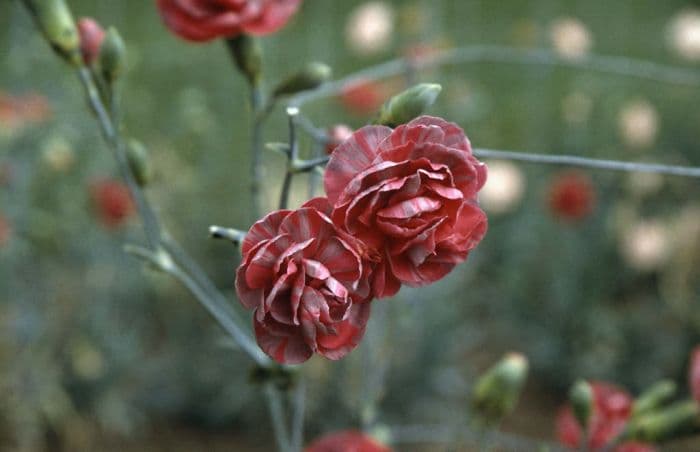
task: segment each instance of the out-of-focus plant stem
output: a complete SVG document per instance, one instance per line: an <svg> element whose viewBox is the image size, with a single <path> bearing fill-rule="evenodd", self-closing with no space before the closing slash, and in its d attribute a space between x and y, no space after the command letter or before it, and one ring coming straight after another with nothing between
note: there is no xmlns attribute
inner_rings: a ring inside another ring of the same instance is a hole
<svg viewBox="0 0 700 452"><path fill-rule="evenodd" d="M96 116L104 139L112 150L122 175L126 182L143 222L149 248L129 247L130 252L148 261L161 270L173 276L186 286L195 297L219 323L248 356L259 365L270 365L270 360L260 350L240 325L239 320L225 298L199 267L179 246L175 246L170 238L163 240L164 235L158 217L135 180L128 165L124 143L118 125L114 100L109 110L105 105L90 70L84 66L79 68L78 75L86 94L89 105ZM177 264L173 258L174 253L182 265Z"/></svg>
<svg viewBox="0 0 700 452"><path fill-rule="evenodd" d="M261 217L262 195L261 191L263 175L262 158L263 147L262 138L262 129L266 116L260 113L265 109L263 91L259 81L255 81L250 84L251 127L251 162L250 175L251 179L250 183L251 205L250 209L251 218L251 222L257 221Z"/></svg>
<svg viewBox="0 0 700 452"><path fill-rule="evenodd" d="M288 206L289 198L293 176L297 172L295 166L297 163L299 154L299 150L296 132L296 117L298 113L298 109L291 107L287 109L289 129L289 149L287 166L280 194L279 209L286 209Z"/></svg>

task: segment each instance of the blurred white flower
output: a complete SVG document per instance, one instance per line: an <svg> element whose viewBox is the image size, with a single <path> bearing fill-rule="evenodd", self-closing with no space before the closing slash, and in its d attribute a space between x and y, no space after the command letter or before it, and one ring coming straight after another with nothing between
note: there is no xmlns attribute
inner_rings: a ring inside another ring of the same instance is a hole
<svg viewBox="0 0 700 452"><path fill-rule="evenodd" d="M634 195L645 196L657 193L662 188L664 181L663 175L656 173L633 172L628 175L626 182L627 189Z"/></svg>
<svg viewBox="0 0 700 452"><path fill-rule="evenodd" d="M591 35L585 24L578 19L570 17L564 17L555 20L550 26L550 38L555 50L560 57L568 59L577 60L584 58L589 52L592 46L593 40Z"/></svg>
<svg viewBox="0 0 700 452"><path fill-rule="evenodd" d="M670 236L670 231L667 226L658 220L644 220L630 226L622 232L623 235L621 243L621 254L630 267L634 268L641 271L647 271L657 269L663 265L669 256L671 243Z"/></svg>
<svg viewBox="0 0 700 452"><path fill-rule="evenodd" d="M46 164L53 170L59 172L66 172L75 164L75 154L70 144L65 138L58 136L52 136L45 141L42 146L42 161Z"/></svg>
<svg viewBox="0 0 700 452"><path fill-rule="evenodd" d="M687 9L680 12L673 17L668 28L668 41L671 48L681 57L690 61L700 61L700 10L696 9Z"/></svg>
<svg viewBox="0 0 700 452"><path fill-rule="evenodd" d="M593 102L591 98L586 94L578 91L574 91L566 96L562 101L562 114L564 121L570 124L582 124L588 121L592 112Z"/></svg>
<svg viewBox="0 0 700 452"><path fill-rule="evenodd" d="M522 199L525 188L525 179L521 170L513 163L501 161L493 161L487 162L488 168L488 176L487 181L479 194L479 200L484 209L490 213L499 214L507 212L515 207L518 202Z"/></svg>
<svg viewBox="0 0 700 452"><path fill-rule="evenodd" d="M655 108L647 100L639 100L627 104L621 111L618 118L619 131L623 140L629 147L636 148L642 148L651 146L656 139L659 128L659 116Z"/></svg>
<svg viewBox="0 0 700 452"><path fill-rule="evenodd" d="M374 1L362 4L355 9L350 15L346 24L346 39L348 47L354 52L361 55L369 55L378 53L387 49L391 42L394 29L395 15L394 8L388 3L381 1Z"/></svg>

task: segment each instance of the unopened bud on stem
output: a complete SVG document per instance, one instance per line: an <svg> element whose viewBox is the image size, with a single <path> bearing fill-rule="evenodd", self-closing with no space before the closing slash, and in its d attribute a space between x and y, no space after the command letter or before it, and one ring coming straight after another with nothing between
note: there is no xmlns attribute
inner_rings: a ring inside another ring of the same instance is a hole
<svg viewBox="0 0 700 452"><path fill-rule="evenodd" d="M273 92L273 98L277 98L316 88L331 78L332 74L331 68L325 64L317 62L313 62L307 64L304 68L279 83Z"/></svg>
<svg viewBox="0 0 700 452"><path fill-rule="evenodd" d="M103 76L107 82L111 84L120 76L123 71L126 53L125 45L123 40L116 28L110 26L103 41L100 51L100 65Z"/></svg>
<svg viewBox="0 0 700 452"><path fill-rule="evenodd" d="M393 97L382 106L377 123L383 125L394 127L398 125L406 123L424 113L428 108L434 104L442 89L439 84L422 83L414 86Z"/></svg>
<svg viewBox="0 0 700 452"><path fill-rule="evenodd" d="M236 65L240 71L248 80L253 85L257 85L261 76L262 68L262 49L259 40L249 35L243 34L230 39L227 42L230 51Z"/></svg>
<svg viewBox="0 0 700 452"><path fill-rule="evenodd" d="M74 20L70 11L64 0L24 0L24 3L32 14L38 27L41 31L46 39L57 53L65 60L72 65L77 66L81 64L80 42L79 35Z"/></svg>
<svg viewBox="0 0 700 452"><path fill-rule="evenodd" d="M593 407L593 391L591 386L587 381L579 380L570 388L569 397L571 404L573 413L575 417L584 431L588 429L589 422Z"/></svg>
<svg viewBox="0 0 700 452"><path fill-rule="evenodd" d="M148 151L142 143L136 140L130 140L127 145L127 157L130 168L135 179L139 186L144 187L152 180L153 170Z"/></svg>
<svg viewBox="0 0 700 452"><path fill-rule="evenodd" d="M472 396L472 404L475 411L488 423L497 422L513 411L518 400L528 372L528 360L520 353L509 353L477 380Z"/></svg>

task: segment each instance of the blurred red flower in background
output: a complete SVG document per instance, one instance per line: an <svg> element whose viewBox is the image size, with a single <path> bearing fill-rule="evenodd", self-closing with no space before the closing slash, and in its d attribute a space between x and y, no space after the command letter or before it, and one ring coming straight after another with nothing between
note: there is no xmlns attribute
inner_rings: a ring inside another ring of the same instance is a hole
<svg viewBox="0 0 700 452"><path fill-rule="evenodd" d="M48 101L45 96L34 92L30 92L25 94L13 94L0 92L0 130L4 129L11 132L18 130L27 125L39 123L45 121L51 117L51 109Z"/></svg>
<svg viewBox="0 0 700 452"><path fill-rule="evenodd" d="M88 65L90 65L96 61L100 53L100 49L105 37L105 31L97 21L89 17L84 17L79 20L77 24L80 38L80 46L84 62Z"/></svg>
<svg viewBox="0 0 700 452"><path fill-rule="evenodd" d="M94 207L100 221L109 228L114 228L123 224L135 212L135 207L129 191L125 184L115 180L100 180L90 185L90 193Z"/></svg>
<svg viewBox="0 0 700 452"><path fill-rule="evenodd" d="M389 92L384 86L378 83L370 81L356 81L349 84L343 88L340 94L339 99L342 105L351 113L362 116L376 114L381 106L389 98Z"/></svg>
<svg viewBox="0 0 700 452"><path fill-rule="evenodd" d="M372 438L359 431L348 430L326 434L315 441L306 448L304 452L391 452L390 448L379 443Z"/></svg>
<svg viewBox="0 0 700 452"><path fill-rule="evenodd" d="M344 124L338 124L331 127L327 130L327 134L329 141L325 147L326 153L330 155L337 147L341 143L347 139L353 134L354 130L348 126Z"/></svg>
<svg viewBox="0 0 700 452"><path fill-rule="evenodd" d="M583 219L591 213L595 205L596 196L594 188L589 176L584 173L572 171L569 171L558 174L551 183L549 189L549 207L552 214L560 218L573 221Z"/></svg>
<svg viewBox="0 0 700 452"><path fill-rule="evenodd" d="M589 424L589 434L588 447L594 450L602 449L622 432L631 414L633 400L629 393L614 385L604 382L591 382L593 393L593 407ZM566 406L560 410L556 420L556 436L562 444L573 448L580 447L583 437L583 432L570 406ZM646 444L634 442L626 442L613 449L617 452L651 452L655 450L652 446Z"/></svg>
<svg viewBox="0 0 700 452"><path fill-rule="evenodd" d="M275 32L284 26L301 4L301 0L157 0L158 7L166 25L176 34L185 40L201 42L219 38L229 38L241 34L266 35Z"/></svg>

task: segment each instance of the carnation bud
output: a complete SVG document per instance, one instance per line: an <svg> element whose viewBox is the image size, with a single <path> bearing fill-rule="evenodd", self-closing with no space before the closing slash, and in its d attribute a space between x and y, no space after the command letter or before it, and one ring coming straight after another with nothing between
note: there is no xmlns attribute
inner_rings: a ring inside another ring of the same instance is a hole
<svg viewBox="0 0 700 452"><path fill-rule="evenodd" d="M105 37L100 50L100 64L103 76L108 83L113 83L119 77L123 70L126 51L125 45L123 40L116 28L110 26Z"/></svg>
<svg viewBox="0 0 700 452"><path fill-rule="evenodd" d="M480 414L487 423L497 422L513 411L526 379L528 371L528 360L520 353L509 353L477 380L472 396L472 403L476 412Z"/></svg>
<svg viewBox="0 0 700 452"><path fill-rule="evenodd" d="M632 416L636 417L644 415L654 411L657 409L674 395L677 390L677 386L675 382L671 380L663 380L654 384L640 395L635 401L632 408Z"/></svg>
<svg viewBox="0 0 700 452"><path fill-rule="evenodd" d="M569 397L573 413L583 430L587 430L590 418L593 408L593 391L591 386L586 380L579 380L570 388Z"/></svg>
<svg viewBox="0 0 700 452"><path fill-rule="evenodd" d="M135 179L139 186L144 187L152 180L153 170L148 151L146 147L140 142L136 140L130 140L127 147L127 157L130 168Z"/></svg>
<svg viewBox="0 0 700 452"><path fill-rule="evenodd" d="M230 50L234 60L239 70L243 73L250 83L254 85L258 84L262 70L262 49L258 40L249 35L242 34L227 41Z"/></svg>
<svg viewBox="0 0 700 452"><path fill-rule="evenodd" d="M101 47L105 37L105 31L97 21L88 17L84 17L79 20L77 24L80 38L80 46L83 59L86 65L91 65L96 61L99 56Z"/></svg>
<svg viewBox="0 0 700 452"><path fill-rule="evenodd" d="M80 43L79 35L74 20L70 11L64 0L24 0L25 4L32 14L38 27L41 31L46 39L57 53L70 64L77 66L81 64Z"/></svg>
<svg viewBox="0 0 700 452"><path fill-rule="evenodd" d="M294 94L299 92L316 88L331 78L332 74L331 68L325 64L317 62L310 62L303 69L279 83L273 92L273 97L277 98L282 96Z"/></svg>
<svg viewBox="0 0 700 452"><path fill-rule="evenodd" d="M414 86L393 97L382 106L377 123L382 125L386 125L392 127L406 123L424 113L428 108L434 104L442 89L439 84L422 83Z"/></svg>
<svg viewBox="0 0 700 452"><path fill-rule="evenodd" d="M688 400L676 403L665 409L647 414L634 419L629 423L627 436L631 439L655 443L678 438L683 435L696 431L699 425L700 413L700 406L695 400Z"/></svg>

